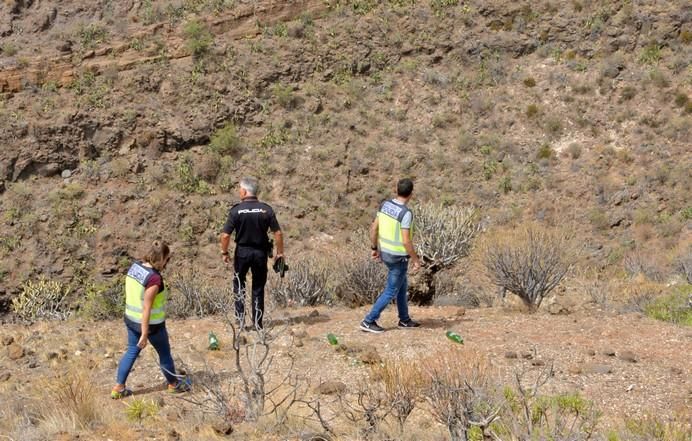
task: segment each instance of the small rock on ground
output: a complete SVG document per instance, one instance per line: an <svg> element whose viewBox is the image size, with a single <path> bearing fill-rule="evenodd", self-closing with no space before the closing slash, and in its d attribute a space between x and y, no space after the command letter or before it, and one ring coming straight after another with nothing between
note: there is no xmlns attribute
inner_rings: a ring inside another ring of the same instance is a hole
<svg viewBox="0 0 692 441"><path fill-rule="evenodd" d="M622 359L621 360L629 362L634 363L638 362L638 359L636 355L631 351L623 351L618 354L618 358Z"/></svg>
<svg viewBox="0 0 692 441"><path fill-rule="evenodd" d="M7 347L7 352L9 359L14 360L18 360L24 357L25 353L24 348L19 345L15 343L13 343Z"/></svg>
<svg viewBox="0 0 692 441"><path fill-rule="evenodd" d="M582 368L582 372L586 374L607 374L612 372L612 368L610 366L602 364L591 363L586 365Z"/></svg>
<svg viewBox="0 0 692 441"><path fill-rule="evenodd" d="M315 390L315 392L324 395L328 395L345 392L347 386L343 382L332 380L330 380L320 384Z"/></svg>

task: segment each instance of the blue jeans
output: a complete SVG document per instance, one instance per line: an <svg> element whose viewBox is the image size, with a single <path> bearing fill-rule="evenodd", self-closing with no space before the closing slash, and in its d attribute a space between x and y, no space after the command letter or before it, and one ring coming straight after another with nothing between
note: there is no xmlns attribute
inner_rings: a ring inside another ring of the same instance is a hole
<svg viewBox="0 0 692 441"><path fill-rule="evenodd" d="M408 261L406 261L395 263L384 262L389 270L385 289L376 300L370 312L365 318L366 323L372 323L379 319L382 312L395 297L398 310L399 320L406 321L410 320L407 303L407 277Z"/></svg>
<svg viewBox="0 0 692 441"><path fill-rule="evenodd" d="M163 374L169 384L176 384L178 381L175 375L175 368L173 359L171 354L168 334L164 323L160 325L150 325L150 331L148 339L149 343L154 347L159 356L159 364ZM141 325L130 321L126 320L126 324L128 343L127 349L120 361L117 372L117 384L125 384L131 369L141 350L137 345L141 335Z"/></svg>

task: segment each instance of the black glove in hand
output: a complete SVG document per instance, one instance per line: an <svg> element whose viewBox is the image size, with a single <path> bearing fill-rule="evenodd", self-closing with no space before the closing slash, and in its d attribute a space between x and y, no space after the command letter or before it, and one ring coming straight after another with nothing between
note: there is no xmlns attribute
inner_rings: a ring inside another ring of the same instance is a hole
<svg viewBox="0 0 692 441"><path fill-rule="evenodd" d="M285 274L285 273L289 268L285 261L283 256L281 256L274 260L273 268L274 272L279 273L280 277L283 278Z"/></svg>

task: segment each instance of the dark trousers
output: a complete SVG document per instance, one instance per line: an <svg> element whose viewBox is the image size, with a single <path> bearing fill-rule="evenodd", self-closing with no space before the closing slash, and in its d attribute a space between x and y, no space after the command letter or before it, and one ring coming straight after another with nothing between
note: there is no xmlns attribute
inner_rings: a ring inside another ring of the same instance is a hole
<svg viewBox="0 0 692 441"><path fill-rule="evenodd" d="M241 324L244 324L245 310L244 296L246 285L246 278L248 271L252 271L252 311L253 323L258 329L262 327L262 321L264 313L264 291L267 278L267 252L264 250L239 246L235 249L233 288L236 298L235 304L236 314Z"/></svg>

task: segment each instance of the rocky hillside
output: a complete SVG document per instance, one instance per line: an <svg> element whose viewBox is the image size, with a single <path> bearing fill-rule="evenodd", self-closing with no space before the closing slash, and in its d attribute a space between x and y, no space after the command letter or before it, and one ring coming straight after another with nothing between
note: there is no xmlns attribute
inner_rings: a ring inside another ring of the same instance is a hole
<svg viewBox="0 0 692 441"><path fill-rule="evenodd" d="M684 2L574 0L567 2L429 0L274 1L214 0L153 1L10 0L0 3L0 298L6 300L21 290L21 284L40 275L83 289L85 283L110 279L155 235L173 242L177 267L194 266L209 276L224 277L216 239L241 175L257 175L264 185L263 198L275 206L288 237L289 254L339 247L351 232L367 225L377 204L401 175L415 177L417 201L479 206L487 233L529 221L577 232L585 248L583 267L607 278L642 272L659 283L677 277L692 258L691 154L692 8Z"/></svg>

